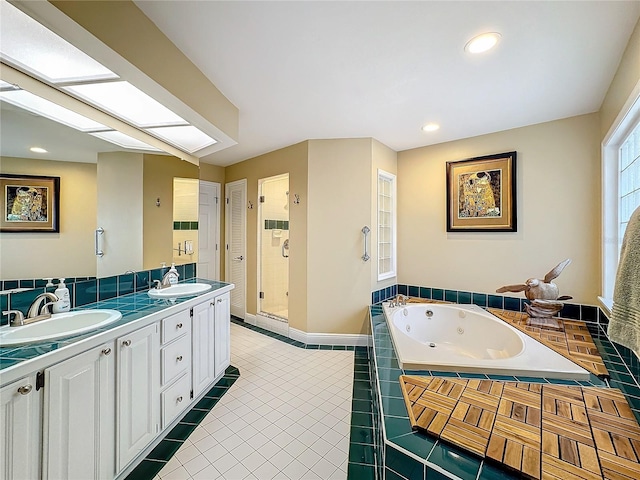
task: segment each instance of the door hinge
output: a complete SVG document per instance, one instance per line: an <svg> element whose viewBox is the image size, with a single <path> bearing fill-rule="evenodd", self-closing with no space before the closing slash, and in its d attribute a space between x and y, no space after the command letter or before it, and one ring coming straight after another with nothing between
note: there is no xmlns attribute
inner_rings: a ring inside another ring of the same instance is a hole
<svg viewBox="0 0 640 480"><path fill-rule="evenodd" d="M259 292L259 297L260 299L264 299L264 292L262 291Z"/></svg>
<svg viewBox="0 0 640 480"><path fill-rule="evenodd" d="M193 308L191 308L190 311L190 317L193 318Z"/></svg>
<svg viewBox="0 0 640 480"><path fill-rule="evenodd" d="M264 203L265 201L265 196L263 195L259 197L259 201L260 203Z"/></svg>
<svg viewBox="0 0 640 480"><path fill-rule="evenodd" d="M226 198L226 204L229 204L229 198Z"/></svg>
<svg viewBox="0 0 640 480"><path fill-rule="evenodd" d="M226 245L226 250L229 250L229 244Z"/></svg>
<svg viewBox="0 0 640 480"><path fill-rule="evenodd" d="M213 198L215 198L216 205L217 203L218 205L218 197L217 196Z"/></svg>
<svg viewBox="0 0 640 480"><path fill-rule="evenodd" d="M44 371L40 372L36 372L36 390L39 390L45 386L45 378Z"/></svg>
<svg viewBox="0 0 640 480"><path fill-rule="evenodd" d="M190 399L193 399L194 397L193 390L191 390L190 393Z"/></svg>

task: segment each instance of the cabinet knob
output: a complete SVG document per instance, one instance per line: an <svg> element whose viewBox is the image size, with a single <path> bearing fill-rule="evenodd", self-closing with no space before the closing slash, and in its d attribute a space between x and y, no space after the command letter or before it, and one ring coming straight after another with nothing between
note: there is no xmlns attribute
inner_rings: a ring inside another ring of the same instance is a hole
<svg viewBox="0 0 640 480"><path fill-rule="evenodd" d="M122 342L122 345L125 346L130 346L131 344L131 340L126 340Z"/></svg>
<svg viewBox="0 0 640 480"><path fill-rule="evenodd" d="M177 403L178 403L182 402L183 398L184 397L180 396L176 398Z"/></svg>
<svg viewBox="0 0 640 480"><path fill-rule="evenodd" d="M177 329L181 329L183 326L183 324L181 323L177 324L176 327Z"/></svg>
<svg viewBox="0 0 640 480"><path fill-rule="evenodd" d="M19 393L22 395L26 395L30 393L32 389L33 388L31 384L27 384L27 385L22 386L17 389L18 393Z"/></svg>
<svg viewBox="0 0 640 480"><path fill-rule="evenodd" d="M222 299L217 299L217 303L222 303Z"/></svg>
<svg viewBox="0 0 640 480"><path fill-rule="evenodd" d="M111 354L111 348L106 348L102 350L102 354L106 356Z"/></svg>
<svg viewBox="0 0 640 480"><path fill-rule="evenodd" d="M180 362L183 360L183 356L182 355L178 355L180 356L176 357L176 359L179 363Z"/></svg>

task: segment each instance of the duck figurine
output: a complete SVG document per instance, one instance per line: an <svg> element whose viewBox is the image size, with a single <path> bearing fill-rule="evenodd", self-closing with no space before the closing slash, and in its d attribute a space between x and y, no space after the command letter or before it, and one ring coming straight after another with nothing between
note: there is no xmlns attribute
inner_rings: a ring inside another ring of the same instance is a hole
<svg viewBox="0 0 640 480"><path fill-rule="evenodd" d="M555 267L545 275L544 279L532 278L528 279L524 284L509 285L501 287L495 291L498 293L511 292L520 292L524 291L526 298L531 301L538 300L567 300L573 298L569 296L559 296L559 290L556 284L551 281L558 277L565 267L571 263L571 259L566 259Z"/></svg>

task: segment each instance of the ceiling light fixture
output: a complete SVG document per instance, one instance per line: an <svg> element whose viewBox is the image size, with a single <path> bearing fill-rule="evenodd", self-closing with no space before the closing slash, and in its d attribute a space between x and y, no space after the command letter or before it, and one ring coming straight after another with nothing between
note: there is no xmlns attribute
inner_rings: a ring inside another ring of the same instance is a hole
<svg viewBox="0 0 640 480"><path fill-rule="evenodd" d="M48 151L43 148L39 147L31 147L30 150L31 152L38 153L48 153Z"/></svg>
<svg viewBox="0 0 640 480"><path fill-rule="evenodd" d="M487 32L489 33L484 33L473 38L465 45L465 51L472 54L481 53L489 50L497 45L501 38L501 34L496 32Z"/></svg>
<svg viewBox="0 0 640 480"><path fill-rule="evenodd" d="M422 130L425 132L432 132L436 131L441 127L436 123L428 123L422 127Z"/></svg>

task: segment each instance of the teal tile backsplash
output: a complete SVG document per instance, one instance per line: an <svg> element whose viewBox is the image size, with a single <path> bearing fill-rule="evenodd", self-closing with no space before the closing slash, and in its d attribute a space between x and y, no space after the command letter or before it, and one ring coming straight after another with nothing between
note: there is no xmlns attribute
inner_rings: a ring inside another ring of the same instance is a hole
<svg viewBox="0 0 640 480"><path fill-rule="evenodd" d="M70 292L71 308L80 307L88 304L111 299L120 296L149 289L154 279L161 280L168 267L96 279L95 277L83 277L67 278L65 282ZM54 292L56 286L45 288L46 281L38 279L0 281L0 290L10 290L16 288L31 288L21 292L0 295L0 311L6 311L10 309L22 311L25 315L34 298L45 291ZM196 277L196 263L175 266L180 274L180 280L186 280ZM8 323L7 316L3 316L0 320L0 326ZM32 285L32 287L21 287L21 285ZM57 286L57 278L53 283Z"/></svg>

